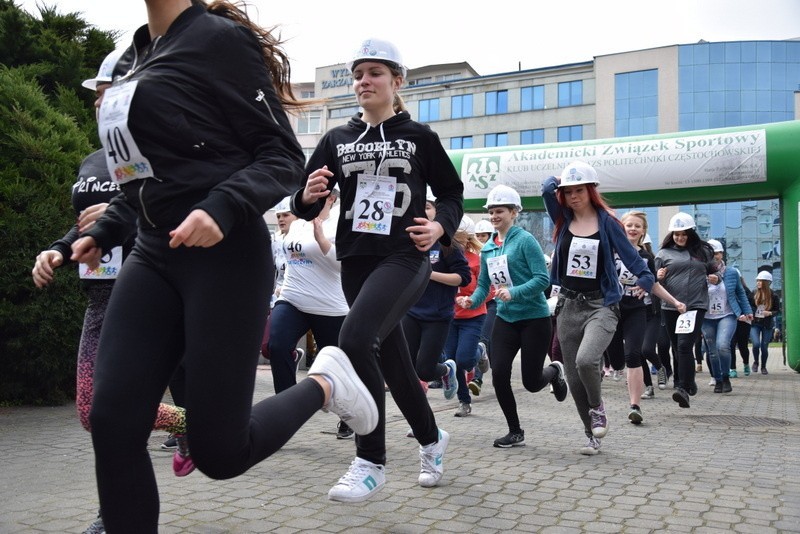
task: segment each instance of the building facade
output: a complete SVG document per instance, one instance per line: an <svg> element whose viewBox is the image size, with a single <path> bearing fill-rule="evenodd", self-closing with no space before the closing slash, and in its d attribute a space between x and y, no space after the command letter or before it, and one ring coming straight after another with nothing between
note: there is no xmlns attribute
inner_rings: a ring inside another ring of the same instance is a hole
<svg viewBox="0 0 800 534"><path fill-rule="evenodd" d="M401 93L412 116L438 133L445 149L462 149L614 138L766 123L800 119L800 40L684 44L598 56L591 61L481 76L467 63L431 65L409 70L407 84ZM637 206L648 214L651 236L656 247L666 233L668 219L679 210L694 215L701 237L719 239L726 247L728 263L740 269L747 284L753 287L757 272L765 267L773 271L776 289L780 289L781 255L780 216L777 199L761 198L728 203L667 206ZM322 101L292 120L302 147L310 155L324 131L344 123L359 110L352 92L352 79L344 64L317 67L315 81L296 85L297 94ZM551 250L552 225L544 212L523 212L519 222L538 238L546 252Z"/></svg>

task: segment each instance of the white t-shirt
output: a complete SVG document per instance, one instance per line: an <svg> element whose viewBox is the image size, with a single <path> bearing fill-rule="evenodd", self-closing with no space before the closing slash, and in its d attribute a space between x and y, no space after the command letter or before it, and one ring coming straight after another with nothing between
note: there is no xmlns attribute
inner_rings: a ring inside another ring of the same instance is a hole
<svg viewBox="0 0 800 534"><path fill-rule="evenodd" d="M270 304L270 308L274 307L277 298L275 295L275 291L282 286L285 277L286 263L286 259L283 248L283 241L286 235L275 231L272 236L271 246L274 265L275 267L275 284Z"/></svg>
<svg viewBox="0 0 800 534"><path fill-rule="evenodd" d="M333 244L324 256L314 236L313 221L297 220L292 223L286 236L283 241L283 250L286 260L286 273L279 300L285 300L304 313L327 316L337 316L346 315L349 309L341 288L341 263L336 259L335 240L338 217L338 208L333 208L328 219L323 224L323 233Z"/></svg>

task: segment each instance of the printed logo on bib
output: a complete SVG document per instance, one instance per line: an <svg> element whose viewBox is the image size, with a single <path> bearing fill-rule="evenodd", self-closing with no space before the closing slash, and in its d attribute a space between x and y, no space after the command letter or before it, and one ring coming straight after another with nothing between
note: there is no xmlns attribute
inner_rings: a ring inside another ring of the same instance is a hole
<svg viewBox="0 0 800 534"><path fill-rule="evenodd" d="M382 176L362 174L357 177L357 187L353 209L354 211L352 230L358 232L386 235L390 235L397 186L395 177L389 176Z"/></svg>
<svg viewBox="0 0 800 534"><path fill-rule="evenodd" d="M128 127L128 121L131 103L139 80L135 80L108 88L105 92L98 116L98 133L104 148L107 167L112 178L117 184L123 184L133 180L154 177L153 168L149 161L141 152Z"/></svg>
<svg viewBox="0 0 800 534"><path fill-rule="evenodd" d="M566 274L567 276L580 278L595 279L597 276L597 266L599 250L599 240L579 237L573 237L570 244Z"/></svg>
<svg viewBox="0 0 800 534"><path fill-rule="evenodd" d="M122 265L122 260L123 254L122 247L114 247L110 252L101 258L100 264L97 269L90 269L87 264L79 264L79 278L84 279L105 280L117 278Z"/></svg>
<svg viewBox="0 0 800 534"><path fill-rule="evenodd" d="M709 295L709 304L708 315L713 316L722 314L724 310L724 296L717 293L718 294Z"/></svg>
<svg viewBox="0 0 800 534"><path fill-rule="evenodd" d="M430 262L432 265L438 263L440 259L440 250L430 250L429 253Z"/></svg>
<svg viewBox="0 0 800 534"><path fill-rule="evenodd" d="M758 305L754 316L757 318L763 318L766 316L764 315L765 309L765 305Z"/></svg>

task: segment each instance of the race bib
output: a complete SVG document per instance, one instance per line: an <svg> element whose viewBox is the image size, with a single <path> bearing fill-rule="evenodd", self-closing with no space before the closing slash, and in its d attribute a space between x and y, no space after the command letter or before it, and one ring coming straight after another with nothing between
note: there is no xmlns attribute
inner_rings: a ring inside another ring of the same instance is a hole
<svg viewBox="0 0 800 534"><path fill-rule="evenodd" d="M118 184L123 184L133 180L154 177L153 169L149 161L141 152L128 127L128 119L131 102L139 81L131 81L126 83L108 88L105 92L98 116L98 133L104 149L106 162L111 177Z"/></svg>
<svg viewBox="0 0 800 534"><path fill-rule="evenodd" d="M720 315L724 312L725 296L718 293L712 294L709 295L709 304L708 315L713 316Z"/></svg>
<svg viewBox="0 0 800 534"><path fill-rule="evenodd" d="M688 334L694 332L697 310L691 310L679 315L677 319L675 331L676 334Z"/></svg>
<svg viewBox="0 0 800 534"><path fill-rule="evenodd" d="M101 258L100 264L97 269L90 269L87 264L79 264L79 278L84 279L105 280L117 278L120 269L122 265L122 260L123 254L122 247L114 247L110 252Z"/></svg>
<svg viewBox="0 0 800 534"><path fill-rule="evenodd" d="M487 267L490 281L496 290L502 288L508 288L513 287L508 268L507 255L503 255L487 258Z"/></svg>
<svg viewBox="0 0 800 534"><path fill-rule="evenodd" d="M352 230L358 232L385 235L390 235L397 186L395 177L360 174L357 178L357 186L353 210L353 219Z"/></svg>
<svg viewBox="0 0 800 534"><path fill-rule="evenodd" d="M556 297L560 294L561 287L560 285L552 285L551 288L550 297Z"/></svg>
<svg viewBox="0 0 800 534"><path fill-rule="evenodd" d="M765 317L764 313L765 309L765 305L759 305L756 310L755 313L755 317L758 318L763 318Z"/></svg>
<svg viewBox="0 0 800 534"><path fill-rule="evenodd" d="M597 276L597 266L599 250L599 240L586 238L573 237L570 244L566 273L567 276L580 278L595 279Z"/></svg>

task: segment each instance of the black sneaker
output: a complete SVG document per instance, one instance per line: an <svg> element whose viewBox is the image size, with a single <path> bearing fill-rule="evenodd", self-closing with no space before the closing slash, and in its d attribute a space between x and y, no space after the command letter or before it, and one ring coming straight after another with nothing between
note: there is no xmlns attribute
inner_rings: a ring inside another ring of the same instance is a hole
<svg viewBox="0 0 800 534"><path fill-rule="evenodd" d="M177 439L173 434L170 434L167 440L166 440L159 446L163 450L172 451L176 450L178 446Z"/></svg>
<svg viewBox="0 0 800 534"><path fill-rule="evenodd" d="M505 437L499 438L494 441L494 447L501 448L507 448L521 446L525 446L524 439L524 431L520 430L519 432L509 432Z"/></svg>
<svg viewBox="0 0 800 534"><path fill-rule="evenodd" d="M730 379L729 377L724 377L722 383L722 393L728 393L732 392L732 388L731 384Z"/></svg>
<svg viewBox="0 0 800 534"><path fill-rule="evenodd" d="M681 387L677 387L674 391L672 397L674 401L678 403L681 408L690 408L690 401L688 393Z"/></svg>
<svg viewBox="0 0 800 534"><path fill-rule="evenodd" d="M429 382L428 383L428 387L431 389L442 389L443 385L441 380L434 380Z"/></svg>
<svg viewBox="0 0 800 534"><path fill-rule="evenodd" d="M337 426L337 433L336 435L337 439L348 439L353 436L354 432L344 421L340 420Z"/></svg>
<svg viewBox="0 0 800 534"><path fill-rule="evenodd" d="M565 379L565 374L563 364L557 361L550 364L550 366L556 368L556 374L551 382L552 392L559 403L565 400L569 391L567 383Z"/></svg>

